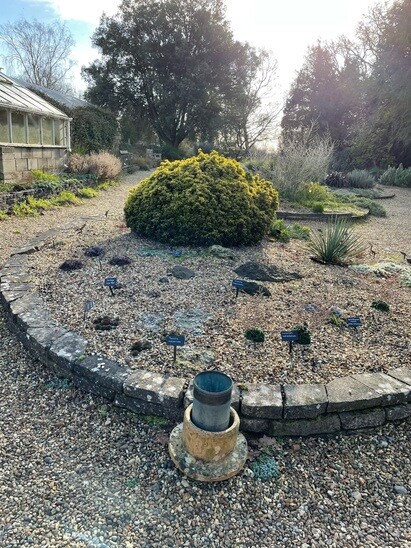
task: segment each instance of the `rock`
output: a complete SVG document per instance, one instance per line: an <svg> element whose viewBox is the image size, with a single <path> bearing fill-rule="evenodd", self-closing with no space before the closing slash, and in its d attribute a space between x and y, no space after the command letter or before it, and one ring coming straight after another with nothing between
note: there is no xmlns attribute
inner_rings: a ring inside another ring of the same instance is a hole
<svg viewBox="0 0 411 548"><path fill-rule="evenodd" d="M79 270L83 268L83 264L82 262L78 260L73 259L71 260L67 260L62 263L59 268L64 271L70 271Z"/></svg>
<svg viewBox="0 0 411 548"><path fill-rule="evenodd" d="M105 253L102 247L98 246L90 246L92 247L87 247L84 252L85 255L89 257L103 257Z"/></svg>
<svg viewBox="0 0 411 548"><path fill-rule="evenodd" d="M160 279L159 277L158 283L167 284L171 283L170 282L169 278L167 277L161 277Z"/></svg>
<svg viewBox="0 0 411 548"><path fill-rule="evenodd" d="M176 265L169 271L172 276L178 279L183 279L185 280L193 278L195 276L195 272L192 270L186 267L180 265Z"/></svg>
<svg viewBox="0 0 411 548"><path fill-rule="evenodd" d="M402 495L406 495L408 494L408 490L403 486L401 485L395 485L394 488L394 492L395 490L396 494Z"/></svg>
<svg viewBox="0 0 411 548"><path fill-rule="evenodd" d="M126 266L130 264L132 262L130 258L126 256L114 256L109 260L109 264L113 266Z"/></svg>
<svg viewBox="0 0 411 548"><path fill-rule="evenodd" d="M236 269L234 270L239 276L253 280L261 281L280 282L285 282L303 278L298 272L287 272L280 268L273 265L265 265L255 262L248 262L241 265Z"/></svg>
<svg viewBox="0 0 411 548"><path fill-rule="evenodd" d="M194 369L201 371L207 368L214 362L215 358L215 352L211 350L205 349L192 349L184 348L180 350L176 362L178 366L182 366L191 367Z"/></svg>
<svg viewBox="0 0 411 548"><path fill-rule="evenodd" d="M164 322L166 318L162 315L148 314L143 314L140 321L146 330L151 331L157 331L160 329L160 325Z"/></svg>
<svg viewBox="0 0 411 548"><path fill-rule="evenodd" d="M173 318L174 323L178 328L186 330L191 332L194 334L202 334L202 327L203 323L209 320L212 316L212 315L200 309L196 308L189 308L182 311L178 311L174 313Z"/></svg>
<svg viewBox="0 0 411 548"><path fill-rule="evenodd" d="M228 248L218 245L213 245L209 247L208 251L210 255L220 258L234 261L237 260L237 255Z"/></svg>
<svg viewBox="0 0 411 548"><path fill-rule="evenodd" d="M352 493L351 491L351 496L354 500L359 501L363 498L362 497L361 493L357 491L353 491Z"/></svg>
<svg viewBox="0 0 411 548"><path fill-rule="evenodd" d="M342 318L344 314L344 311L340 308L337 306L333 306L330 308L330 312L332 316L333 315L339 318Z"/></svg>

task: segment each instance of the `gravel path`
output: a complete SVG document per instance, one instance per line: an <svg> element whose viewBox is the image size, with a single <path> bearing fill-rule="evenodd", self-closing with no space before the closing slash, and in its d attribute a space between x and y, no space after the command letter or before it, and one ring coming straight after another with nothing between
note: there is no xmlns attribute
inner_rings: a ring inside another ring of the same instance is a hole
<svg viewBox="0 0 411 548"><path fill-rule="evenodd" d="M174 469L167 454L167 434L173 426L159 427L105 403L102 399L83 393L55 377L28 356L4 325L4 314L0 313L0 546L11 547L158 547L174 546L245 547L296 547L307 548L321 546L350 547L410 547L411 477L411 446L410 421L385 427L373 432L329 439L288 440L251 442L254 452L267 442L281 469L279 478L264 483L253 477L249 470L227 482L215 485L205 485L187 480ZM80 215L97 214L109 210L119 215L126 195L135 178L128 177L125 185L110 190L86 205L52 212L35 219L16 219L0 224L0 264L4 261L12 247L25 242L30 235ZM410 202L410 191L397 190L398 200L385 204L391 216L387 221L374 220L361 228L375 235L379 226L384 227L379 238L381 253L388 254L411 250L411 231L403 224ZM399 241L407 249L396 250ZM386 224L392 216L393 224Z"/></svg>

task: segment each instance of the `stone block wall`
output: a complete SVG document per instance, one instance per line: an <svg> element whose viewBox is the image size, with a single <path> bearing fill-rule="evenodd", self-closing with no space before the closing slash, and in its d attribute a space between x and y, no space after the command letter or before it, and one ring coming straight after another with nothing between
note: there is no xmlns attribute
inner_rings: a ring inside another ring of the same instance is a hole
<svg viewBox="0 0 411 548"><path fill-rule="evenodd" d="M117 405L138 413L159 415L174 421L182 421L184 410L192 401L192 386L186 378L169 377L143 370L133 370L103 356L87 355L88 341L77 334L68 331L53 320L45 307L44 301L34 290L28 265L28 254L40 251L47 239L55 237L58 232L81 226L84 220L76 222L46 232L15 251L0 272L0 303L6 311L10 330L15 333L24 346L39 360L53 369L57 375L71 379L76 386L105 398ZM364 373L336 379L326 384L281 385L253 384L247 383L234 387L232 405L239 413L241 430L275 436L304 436L330 434L380 426L388 421L402 420L411 416L411 364L398 364L399 367L383 373Z"/></svg>
<svg viewBox="0 0 411 548"><path fill-rule="evenodd" d="M11 146L0 146L0 181L5 182L13 182L22 180L29 175L31 170L35 169L39 169L51 172L57 172L62 170L67 157L67 149L60 147L53 147L27 146L23 147Z"/></svg>

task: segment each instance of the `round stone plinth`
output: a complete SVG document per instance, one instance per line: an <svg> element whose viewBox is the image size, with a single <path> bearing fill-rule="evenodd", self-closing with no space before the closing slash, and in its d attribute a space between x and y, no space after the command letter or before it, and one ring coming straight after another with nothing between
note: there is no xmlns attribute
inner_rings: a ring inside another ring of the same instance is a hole
<svg viewBox="0 0 411 548"><path fill-rule="evenodd" d="M244 466L248 455L247 443L245 437L239 432L233 451L220 461L214 462L206 462L191 455L186 449L183 442L183 422L173 429L170 436L169 447L169 453L176 467L188 477L199 481L214 482L226 480L240 472Z"/></svg>
<svg viewBox="0 0 411 548"><path fill-rule="evenodd" d="M185 409L183 424L183 442L186 449L191 455L206 462L216 462L224 459L230 453L234 450L239 430L240 421L237 412L232 408L230 408L230 425L226 430L214 432L205 430L198 427L193 423L191 418L193 403Z"/></svg>

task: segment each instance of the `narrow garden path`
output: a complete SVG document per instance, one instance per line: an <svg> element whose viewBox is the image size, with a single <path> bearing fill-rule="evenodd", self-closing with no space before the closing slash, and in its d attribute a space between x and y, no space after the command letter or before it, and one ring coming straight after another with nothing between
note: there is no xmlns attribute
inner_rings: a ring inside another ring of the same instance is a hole
<svg viewBox="0 0 411 548"><path fill-rule="evenodd" d="M263 483L248 470L229 481L214 485L202 484L187 480L173 467L167 452L168 435L173 425L165 425L152 417L138 417L116 408L101 399L82 392L56 377L30 357L8 330L0 309L0 545L7 547L75 547L126 548L159 546L244 547L301 547L333 546L402 547L411 546L409 519L411 508L411 433L409 420L399 425L389 425L376 431L329 439L283 440L264 439L249 445L255 453L267 446L279 463L280 477ZM12 248L24 243L34 234L79 216L110 214L121 216L126 195L138 178L134 175L126 177L122 185L111 189L81 206L60 209L36 218L13 219L0 224L0 265L4 262ZM389 214L388 219L373 219L359 228L367 238L372 236L382 257L401 257L400 251L411 253L411 190L396 189L397 199L383 203Z"/></svg>

